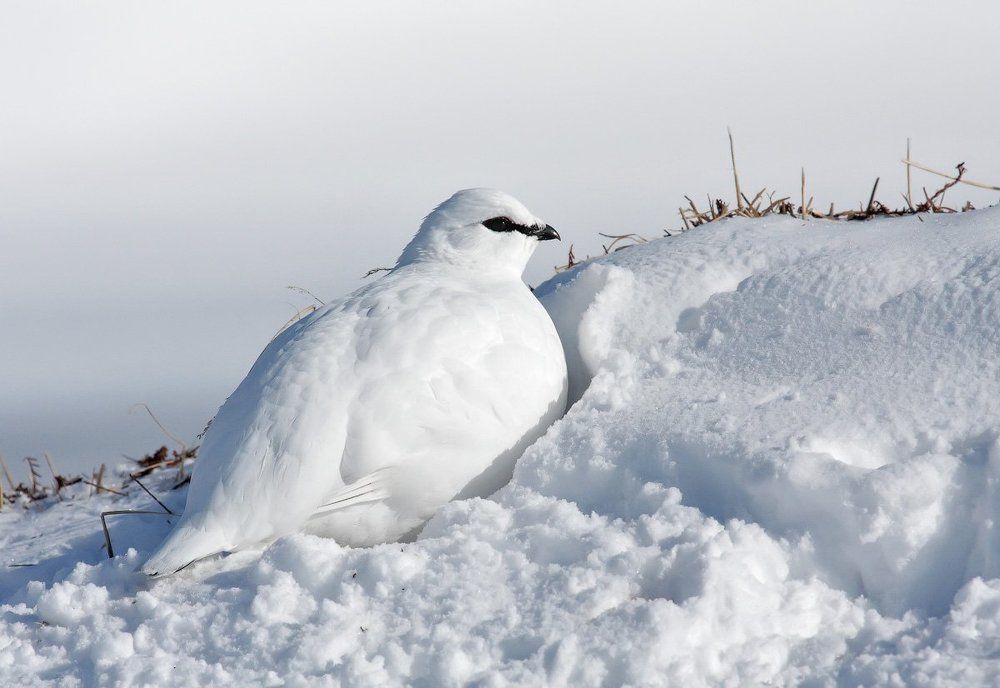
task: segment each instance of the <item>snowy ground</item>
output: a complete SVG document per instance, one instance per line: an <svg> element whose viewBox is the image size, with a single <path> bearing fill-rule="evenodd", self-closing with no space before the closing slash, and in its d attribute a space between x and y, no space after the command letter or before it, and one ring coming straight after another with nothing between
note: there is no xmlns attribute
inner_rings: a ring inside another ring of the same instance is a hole
<svg viewBox="0 0 1000 688"><path fill-rule="evenodd" d="M521 458L512 484L489 500L470 500L446 506L415 543L353 550L310 536L293 536L266 549L203 562L170 579L149 583L133 570L169 526L161 517L120 518L112 526L121 557L105 560L96 511L152 503L133 487L129 498L75 500L0 514L2 562L36 565L4 569L0 581L0 685L553 685L995 685L1000 679L1000 340L1000 207L966 214L837 224L781 218L717 222L684 235L628 249L555 278L536 291L552 314L567 347L575 406ZM152 485L179 511L185 497L162 474Z"/></svg>

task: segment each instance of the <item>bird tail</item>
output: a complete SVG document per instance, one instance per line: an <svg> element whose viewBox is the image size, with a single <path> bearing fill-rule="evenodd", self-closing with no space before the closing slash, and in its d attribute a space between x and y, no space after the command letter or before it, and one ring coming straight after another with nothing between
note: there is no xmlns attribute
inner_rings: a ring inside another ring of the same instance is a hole
<svg viewBox="0 0 1000 688"><path fill-rule="evenodd" d="M150 577L164 577L175 573L196 561L221 552L226 549L222 539L217 532L207 530L199 525L182 518L156 551L149 558L141 568L142 573Z"/></svg>

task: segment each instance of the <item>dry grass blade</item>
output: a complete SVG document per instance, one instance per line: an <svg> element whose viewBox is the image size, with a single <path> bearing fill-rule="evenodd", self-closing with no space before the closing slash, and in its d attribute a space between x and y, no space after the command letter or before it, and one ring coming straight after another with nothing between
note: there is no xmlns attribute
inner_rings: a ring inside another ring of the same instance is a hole
<svg viewBox="0 0 1000 688"><path fill-rule="evenodd" d="M572 268L578 264L574 251L574 245L571 244L568 251L567 260L567 264L560 266L555 266L553 270L557 273L564 272Z"/></svg>
<svg viewBox="0 0 1000 688"><path fill-rule="evenodd" d="M598 233L598 235L612 240L608 245L602 245L604 255L649 241L640 235L633 233L617 235L602 233ZM568 270L581 263L575 256L573 245L571 245L567 257L567 264L560 266L555 266L554 269L557 274ZM591 256L587 256L584 260L590 260Z"/></svg>
<svg viewBox="0 0 1000 688"><path fill-rule="evenodd" d="M4 475L10 487L14 494L11 495L11 500L13 501L16 491L16 487L12 480L6 464L1 454L0 456L0 468L2 468ZM0 481L0 509L2 509L6 497L3 490L2 483Z"/></svg>
<svg viewBox="0 0 1000 688"><path fill-rule="evenodd" d="M127 496L127 493L122 492L106 486L81 478L77 479L87 485L94 487L97 490L106 492L121 496Z"/></svg>
<svg viewBox="0 0 1000 688"><path fill-rule="evenodd" d="M927 200L932 204L940 195L942 202L945 193L949 189L961 182L965 171L964 162L956 165L957 176L951 177L946 177L952 180L947 183ZM937 203L937 208L942 208L941 203Z"/></svg>
<svg viewBox="0 0 1000 688"><path fill-rule="evenodd" d="M384 267L377 267L369 270L362 275L362 279L366 279L378 273L383 271L387 272L392 270L392 268Z"/></svg>
<svg viewBox="0 0 1000 688"><path fill-rule="evenodd" d="M326 305L324 301L320 299L308 289L298 286L290 285L285 288L313 299L317 302L319 306Z"/></svg>
<svg viewBox="0 0 1000 688"><path fill-rule="evenodd" d="M956 165L956 174L947 174L913 162L910 158L910 141L907 139L907 157L902 161L907 167L907 193L903 196L907 206L899 209L891 209L875 198L881 178L876 179L869 196L867 204L860 203L856 209L837 212L832 202L826 212L818 211L813 208L814 197L806 195L806 183L804 167L800 171L800 204L797 209L787 196L774 200L774 193L763 189L751 200L739 188L738 178L736 174L734 148L731 131L727 129L734 172L734 182L737 192L737 208L732 211L724 200L707 195L707 208L702 211L688 194L684 196L688 206L677 209L683 224L683 232L717 220L732 217L761 217L774 214L843 221L857 221L879 216L898 216L915 214L920 220L919 213L947 213L962 212L975 209L968 201L958 209L944 206L944 196L949 189L959 183L967 183L982 188L1000 191L1000 187L970 181L965 178L964 164ZM948 182L932 194L924 190L924 202L913 204L912 195L910 166L947 178ZM672 236L671 231L664 230L666 236ZM767 197L766 207L763 200L765 193Z"/></svg>
<svg viewBox="0 0 1000 688"><path fill-rule="evenodd" d="M317 310L318 306L314 304L311 304L301 309L298 309L295 314L278 329L269 341L269 343L278 337L292 325L304 317Z"/></svg>
<svg viewBox="0 0 1000 688"><path fill-rule="evenodd" d="M29 456L24 459L28 466L31 482L30 489L32 496L44 493L44 490L41 489L41 477L37 459Z"/></svg>
<svg viewBox="0 0 1000 688"><path fill-rule="evenodd" d="M94 472L94 485L99 491L103 486L103 480L104 474L106 469L105 464L102 463L98 471Z"/></svg>
<svg viewBox="0 0 1000 688"><path fill-rule="evenodd" d="M167 437L179 445L183 450L187 450L187 445L164 426L155 415L147 404L143 402L139 402L130 408L130 413L139 407L143 408L154 422Z"/></svg>
<svg viewBox="0 0 1000 688"><path fill-rule="evenodd" d="M870 214L873 212L873 205L875 197L876 192L881 178L877 177L874 183L866 209L866 212Z"/></svg>
<svg viewBox="0 0 1000 688"><path fill-rule="evenodd" d="M176 514L171 510L161 501L141 482L138 479L134 474L130 474L131 479L139 485L141 489L147 493L157 504L161 506L167 514L174 515Z"/></svg>
<svg viewBox="0 0 1000 688"><path fill-rule="evenodd" d="M743 210L743 197L741 192L735 159L734 144L731 129L727 127L727 131L729 139L731 158L735 189L737 200L738 210Z"/></svg>
<svg viewBox="0 0 1000 688"><path fill-rule="evenodd" d="M55 469L51 458L48 452L44 452L43 454L51 473L53 480L53 489L55 494L60 501L62 501L61 490L65 480L59 475Z"/></svg>
<svg viewBox="0 0 1000 688"><path fill-rule="evenodd" d="M633 233L618 235L612 235L599 232L599 236L612 239L611 243L607 245L602 245L605 255L607 255L614 251L618 250L642 243L647 243L648 240L641 236ZM632 242L623 245L616 248L616 245L625 242Z"/></svg>
<svg viewBox="0 0 1000 688"><path fill-rule="evenodd" d="M801 202L800 206L801 216L804 220L806 216L805 187L806 183L805 179L804 166L801 170Z"/></svg>
<svg viewBox="0 0 1000 688"><path fill-rule="evenodd" d="M109 558L114 558L114 552L108 527L106 517L116 515L151 515L163 517L169 517L173 515L171 514L160 512L136 510L114 510L102 512L100 516L105 541L105 545Z"/></svg>
<svg viewBox="0 0 1000 688"><path fill-rule="evenodd" d="M912 211L913 206L912 199L911 170L912 165L908 162L911 158L911 141L909 137L907 137L906 148L906 157L904 162L906 171L906 181L907 189L905 197L908 206Z"/></svg>
<svg viewBox="0 0 1000 688"><path fill-rule="evenodd" d="M900 161L909 168L911 166L926 172L933 174L958 182L979 188L995 191L1000 191L1000 186L996 186L961 178L961 174L957 175L953 175L933 169L911 160L908 158Z"/></svg>
<svg viewBox="0 0 1000 688"><path fill-rule="evenodd" d="M12 479L6 464L1 454L0 457L0 468L2 468L5 477L9 485L11 490L16 490L16 487Z"/></svg>

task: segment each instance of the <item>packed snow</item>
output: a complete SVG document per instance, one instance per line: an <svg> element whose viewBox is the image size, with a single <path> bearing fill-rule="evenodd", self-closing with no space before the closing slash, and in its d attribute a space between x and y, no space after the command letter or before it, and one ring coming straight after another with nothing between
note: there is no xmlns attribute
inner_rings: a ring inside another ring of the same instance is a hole
<svg viewBox="0 0 1000 688"><path fill-rule="evenodd" d="M535 290L560 332L569 365L571 408L519 460L512 482L492 498L452 502L435 515L416 542L355 549L305 534L286 537L267 548L204 561L168 579L150 582L135 569L169 529L168 518L112 516L114 544L123 554L108 561L96 514L102 509L157 507L133 485L127 497L87 499L83 489L56 502L0 512L0 543L6 568L0 581L0 684L7 685L577 686L740 685L996 685L1000 680L1000 289L1000 207L967 213L839 223L781 218L718 221L688 233L634 246L561 274ZM184 504L184 490L169 490L173 476L161 471L149 484L175 512Z"/></svg>

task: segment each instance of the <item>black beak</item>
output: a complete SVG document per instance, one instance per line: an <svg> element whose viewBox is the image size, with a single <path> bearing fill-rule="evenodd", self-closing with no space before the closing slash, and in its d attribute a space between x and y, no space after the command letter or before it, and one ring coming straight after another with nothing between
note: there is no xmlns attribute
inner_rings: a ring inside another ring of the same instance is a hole
<svg viewBox="0 0 1000 688"><path fill-rule="evenodd" d="M547 225L543 228L541 228L533 234L539 241L554 240L562 240L559 234L551 225Z"/></svg>

